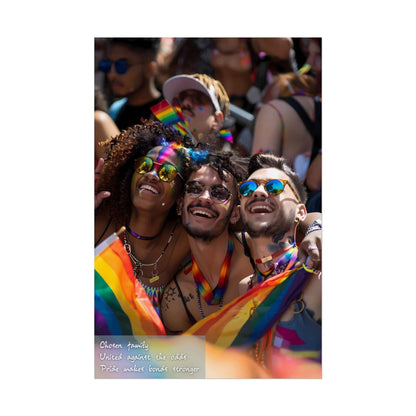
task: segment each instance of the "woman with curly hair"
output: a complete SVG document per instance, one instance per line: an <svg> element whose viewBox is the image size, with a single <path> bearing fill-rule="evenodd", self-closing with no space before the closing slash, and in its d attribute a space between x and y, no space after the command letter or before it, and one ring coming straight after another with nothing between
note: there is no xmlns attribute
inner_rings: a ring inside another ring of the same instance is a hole
<svg viewBox="0 0 416 416"><path fill-rule="evenodd" d="M95 225L95 246L122 227L126 226L126 231L120 236L130 257L136 278L144 288L157 311L166 285L173 277L180 267L183 260L189 252L189 246L185 231L178 220L176 210L176 200L181 195L187 176L188 164L188 152L184 146L190 146L178 132L157 122L150 121L142 125L136 125L124 131L109 142L106 160L103 170L98 175L97 188L98 194L109 192L96 210Z"/></svg>

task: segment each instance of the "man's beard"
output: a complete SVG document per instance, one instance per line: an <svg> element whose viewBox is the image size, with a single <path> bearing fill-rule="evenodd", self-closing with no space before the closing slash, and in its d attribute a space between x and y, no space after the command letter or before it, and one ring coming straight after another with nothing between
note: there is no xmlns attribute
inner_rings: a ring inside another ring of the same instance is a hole
<svg viewBox="0 0 416 416"><path fill-rule="evenodd" d="M285 217L279 216L276 221L272 221L267 223L260 224L248 221L243 216L242 219L244 230L253 238L268 237L272 237L277 234L286 233L290 230L293 225L295 221L296 216L296 212L294 211Z"/></svg>
<svg viewBox="0 0 416 416"><path fill-rule="evenodd" d="M216 225L216 230L209 230L193 227L187 225L183 222L186 231L192 238L201 240L207 242L211 241L221 235L228 227L232 213L231 209L226 217L222 221L222 222ZM183 211L182 216L183 218Z"/></svg>

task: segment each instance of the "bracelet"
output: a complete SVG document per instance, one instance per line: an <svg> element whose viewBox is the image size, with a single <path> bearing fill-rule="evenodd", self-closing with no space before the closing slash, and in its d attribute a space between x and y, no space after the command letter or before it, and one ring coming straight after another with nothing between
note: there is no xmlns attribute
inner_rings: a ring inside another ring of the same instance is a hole
<svg viewBox="0 0 416 416"><path fill-rule="evenodd" d="M305 233L305 237L312 232L317 230L321 230L322 228L321 221L319 220L315 220L307 229Z"/></svg>

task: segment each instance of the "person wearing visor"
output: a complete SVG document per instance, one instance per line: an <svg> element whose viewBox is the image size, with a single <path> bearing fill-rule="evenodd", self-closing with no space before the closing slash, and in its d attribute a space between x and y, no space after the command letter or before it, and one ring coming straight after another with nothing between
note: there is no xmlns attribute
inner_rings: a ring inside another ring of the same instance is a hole
<svg viewBox="0 0 416 416"><path fill-rule="evenodd" d="M163 94L165 98L171 106L177 105L181 108L185 122L187 123L188 131L196 138L198 142L209 143L216 149L230 150L229 146L224 145L229 144L219 137L217 133L223 126L225 118L230 114L229 107L229 98L222 84L218 81L204 74L193 74L191 75L177 75L170 78L163 84Z"/></svg>
<svg viewBox="0 0 416 416"><path fill-rule="evenodd" d="M109 110L109 114L115 122L120 131L141 122L142 118L149 119L153 117L150 108L161 100L161 94L155 85L155 79L157 68L156 59L160 44L160 38L106 38L107 48L107 58L100 61L99 70L106 74L107 80L113 96L119 99L112 103Z"/></svg>

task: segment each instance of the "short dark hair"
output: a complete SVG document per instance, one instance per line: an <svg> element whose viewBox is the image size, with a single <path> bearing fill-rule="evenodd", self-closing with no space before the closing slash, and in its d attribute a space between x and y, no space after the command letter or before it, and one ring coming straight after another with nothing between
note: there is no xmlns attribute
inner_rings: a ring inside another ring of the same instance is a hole
<svg viewBox="0 0 416 416"><path fill-rule="evenodd" d="M274 168L278 169L282 171L289 177L291 184L296 191L303 205L306 201L307 197L307 193L305 187L302 182L298 176L291 168L287 163L285 159L277 156L270 153L258 153L251 156L248 165L248 177L254 172L260 169L265 168Z"/></svg>
<svg viewBox="0 0 416 416"><path fill-rule="evenodd" d="M145 55L148 59L155 60L159 51L161 38L107 38L106 40L108 45L111 46L115 44L121 44L125 45L138 52Z"/></svg>

